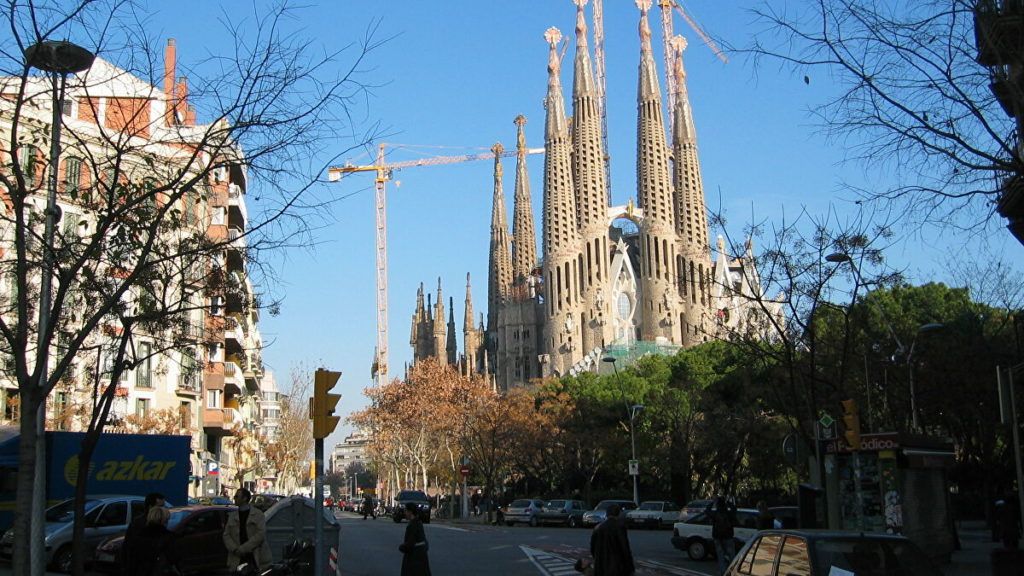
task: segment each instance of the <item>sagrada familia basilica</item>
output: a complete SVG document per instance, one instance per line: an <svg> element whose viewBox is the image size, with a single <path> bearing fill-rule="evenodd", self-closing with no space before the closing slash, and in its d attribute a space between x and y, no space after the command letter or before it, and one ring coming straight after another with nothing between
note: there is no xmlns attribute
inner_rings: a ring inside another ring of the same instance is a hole
<svg viewBox="0 0 1024 576"><path fill-rule="evenodd" d="M544 35L550 46L546 107L541 230L542 258L538 257L522 115L515 120L518 130L512 221L508 226L500 145L496 145L486 321L475 324L468 275L463 326L464 351L457 353L453 301L449 298L447 319L440 280L435 300L420 287L410 333L415 362L433 356L470 372L491 375L496 389L507 390L539 378L563 376L597 368L604 357L635 357L646 352L666 353L732 334L757 330L766 314L781 318L780 308L751 303L762 293L749 242L744 254L730 259L720 237L713 261L693 116L687 92L682 56L686 41L679 43L673 72L677 92L668 139L648 20L649 2L640 2L640 59L638 89L636 197L623 206L610 205L599 95L588 43L582 2L578 2L570 120L560 79L559 30L552 28Z"/></svg>

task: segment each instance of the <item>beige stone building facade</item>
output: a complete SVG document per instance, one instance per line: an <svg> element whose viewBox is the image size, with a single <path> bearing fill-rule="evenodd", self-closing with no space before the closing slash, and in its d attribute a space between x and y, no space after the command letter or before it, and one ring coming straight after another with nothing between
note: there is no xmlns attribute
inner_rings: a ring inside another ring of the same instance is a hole
<svg viewBox="0 0 1024 576"><path fill-rule="evenodd" d="M139 331L132 338L134 367L121 377L109 415L107 432L153 432L190 435L192 442L190 495L213 495L245 484L260 491L268 486L257 460L267 418L277 400L276 387L269 402L265 398L258 297L246 271L247 187L245 160L236 147L229 162L221 158L200 184L201 193L186 194L177 210L184 222L181 233L201 233L224 246L207 262L194 262L198 277L219 273L229 278L230 291L188 290L182 286L162 286L166 292L190 301L189 310L176 320L187 325L176 337L178 345L168 346L166 336ZM165 48L163 86L157 87L99 57L88 71L69 77L63 110L64 148L60 157L57 198L61 215L57 233L58 246L70 243L73 235L88 237L97 220L84 198L109 183L110 174L120 174L118 186L146 186L183 161L194 162L200 174L215 161L208 155L181 160L191 138L200 139L208 126L197 124L195 109L189 105L187 80L176 75L177 48L171 39ZM114 339L104 336L120 330L115 324L96 328L63 382L52 392L47 404L47 430L81 431L88 426L96 384L103 386L111 362ZM25 83L25 104L20 106L19 153L27 173L39 175L37 197L29 199L38 210L46 204L47 139L52 121L50 83L47 77L29 77ZM6 346L0 352L0 419L4 425L19 422L17 385L8 371L14 358ZM1 78L0 129L5 143L9 142L21 78ZM0 263L13 259L13 231L6 220L0 235ZM0 282L0 298L8 304L20 297L8 282ZM135 290L125 296L126 306L143 306L146 295ZM118 163L116 171L96 168L107 158ZM62 320L74 322L74 309ZM4 157L12 158L4 143Z"/></svg>

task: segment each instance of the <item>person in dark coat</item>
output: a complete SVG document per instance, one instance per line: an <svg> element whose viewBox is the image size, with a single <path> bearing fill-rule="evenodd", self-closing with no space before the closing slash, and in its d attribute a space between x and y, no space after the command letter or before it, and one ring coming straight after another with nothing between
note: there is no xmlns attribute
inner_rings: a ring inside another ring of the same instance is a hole
<svg viewBox="0 0 1024 576"><path fill-rule="evenodd" d="M146 516L146 524L135 537L132 572L126 576L163 576L174 573L177 561L175 546L175 534L168 530L167 523L171 513L163 506L151 508Z"/></svg>
<svg viewBox="0 0 1024 576"><path fill-rule="evenodd" d="M426 538L423 524L420 518L418 507L416 503L407 503L405 507L405 515L408 522L406 529L403 543L399 545L399 551L403 553L401 576L431 576L428 555L429 545Z"/></svg>
<svg viewBox="0 0 1024 576"><path fill-rule="evenodd" d="M153 507L165 507L165 497L162 493L153 492L145 495L143 512L132 519L127 529L122 543L121 554L121 567L123 576L133 576L136 572L135 564L136 546L136 541L146 526L148 513Z"/></svg>
<svg viewBox="0 0 1024 576"><path fill-rule="evenodd" d="M756 527L758 531L763 530L776 528L776 518L768 508L765 501L763 499L757 503L758 516L757 514Z"/></svg>
<svg viewBox="0 0 1024 576"><path fill-rule="evenodd" d="M718 561L719 573L724 573L736 553L736 549L734 537L734 527L737 523L735 504L728 502L724 496L718 495L712 504L707 505L706 512L712 524L712 536Z"/></svg>
<svg viewBox="0 0 1024 576"><path fill-rule="evenodd" d="M635 571L635 566L624 520L621 517L621 506L614 504L608 507L606 519L593 530L590 543L590 551L593 558L593 576L632 576Z"/></svg>

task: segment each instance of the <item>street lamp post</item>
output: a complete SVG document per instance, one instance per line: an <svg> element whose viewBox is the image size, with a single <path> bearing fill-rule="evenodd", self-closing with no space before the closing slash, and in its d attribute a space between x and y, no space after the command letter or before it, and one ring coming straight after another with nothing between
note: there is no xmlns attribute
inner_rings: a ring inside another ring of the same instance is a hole
<svg viewBox="0 0 1024 576"><path fill-rule="evenodd" d="M876 301L875 305L883 320L891 336L897 345L897 353L894 358L905 356L908 367L908 383L911 406L912 431L920 432L919 418L916 403L916 392L914 378L914 353L918 337L924 332L940 329L945 326L940 323L929 323L919 326L909 348L904 345L897 335L895 330L881 306ZM849 263L854 274L858 286L865 284L858 268L849 254L843 253L833 253L824 257L827 261L837 263Z"/></svg>
<svg viewBox="0 0 1024 576"><path fill-rule="evenodd" d="M916 402L916 394L914 378L915 369L914 360L914 353L919 336L925 332L943 328L945 326L940 323L928 323L919 327L916 332L908 353L906 359L908 367L908 377L911 406L912 426L913 431L919 433L921 432L917 407Z"/></svg>
<svg viewBox="0 0 1024 576"><path fill-rule="evenodd" d="M633 500L636 505L639 505L638 483L638 463L636 455L635 434L635 428L634 424L637 414L646 408L642 405L629 405L625 398L625 394L617 368L616 362L616 358L609 356L603 358L602 361L612 364L616 379L620 389L629 419L629 429L631 441L631 459L629 468L629 472L632 477L633 487Z"/></svg>
<svg viewBox="0 0 1024 576"><path fill-rule="evenodd" d="M36 421L37 434L35 472L32 499L32 518L29 542L42 543L45 535L42 519L46 504L45 479L45 393L48 376L48 347L44 345L50 326L52 271L54 266L53 247L57 214L57 186L60 151L61 119L67 75L83 71L92 66L95 55L86 49L66 41L44 41L27 47L24 52L25 63L29 66L51 74L52 98L51 142L46 207L45 211L43 267L40 282L38 321L37 362L42 367L33 397L39 400ZM30 550L29 566L31 575L43 574L45 557L43 546L32 546Z"/></svg>

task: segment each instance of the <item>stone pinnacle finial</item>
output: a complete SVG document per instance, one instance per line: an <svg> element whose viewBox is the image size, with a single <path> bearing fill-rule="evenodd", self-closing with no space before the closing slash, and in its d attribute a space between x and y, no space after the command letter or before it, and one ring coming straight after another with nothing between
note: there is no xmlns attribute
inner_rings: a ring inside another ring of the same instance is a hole
<svg viewBox="0 0 1024 576"><path fill-rule="evenodd" d="M584 12L584 7L588 0L573 0L577 7L576 26L577 43L579 44L585 42L587 27Z"/></svg>
<svg viewBox="0 0 1024 576"><path fill-rule="evenodd" d="M548 68L549 72L557 72L560 68L560 64L557 52L557 46L562 37L560 30L555 27L551 27L546 31L544 36L550 47L549 61Z"/></svg>
<svg viewBox="0 0 1024 576"><path fill-rule="evenodd" d="M635 4L642 12L646 14L651 8L653 3L652 0L636 0Z"/></svg>
<svg viewBox="0 0 1024 576"><path fill-rule="evenodd" d="M504 148L502 144L499 142L497 142L492 146L491 151L496 155L494 156L499 156L504 152Z"/></svg>
<svg viewBox="0 0 1024 576"><path fill-rule="evenodd" d="M527 122L527 121L524 115L518 115L514 122L517 127L517 151L519 156L524 156L526 149L525 133L524 128Z"/></svg>

